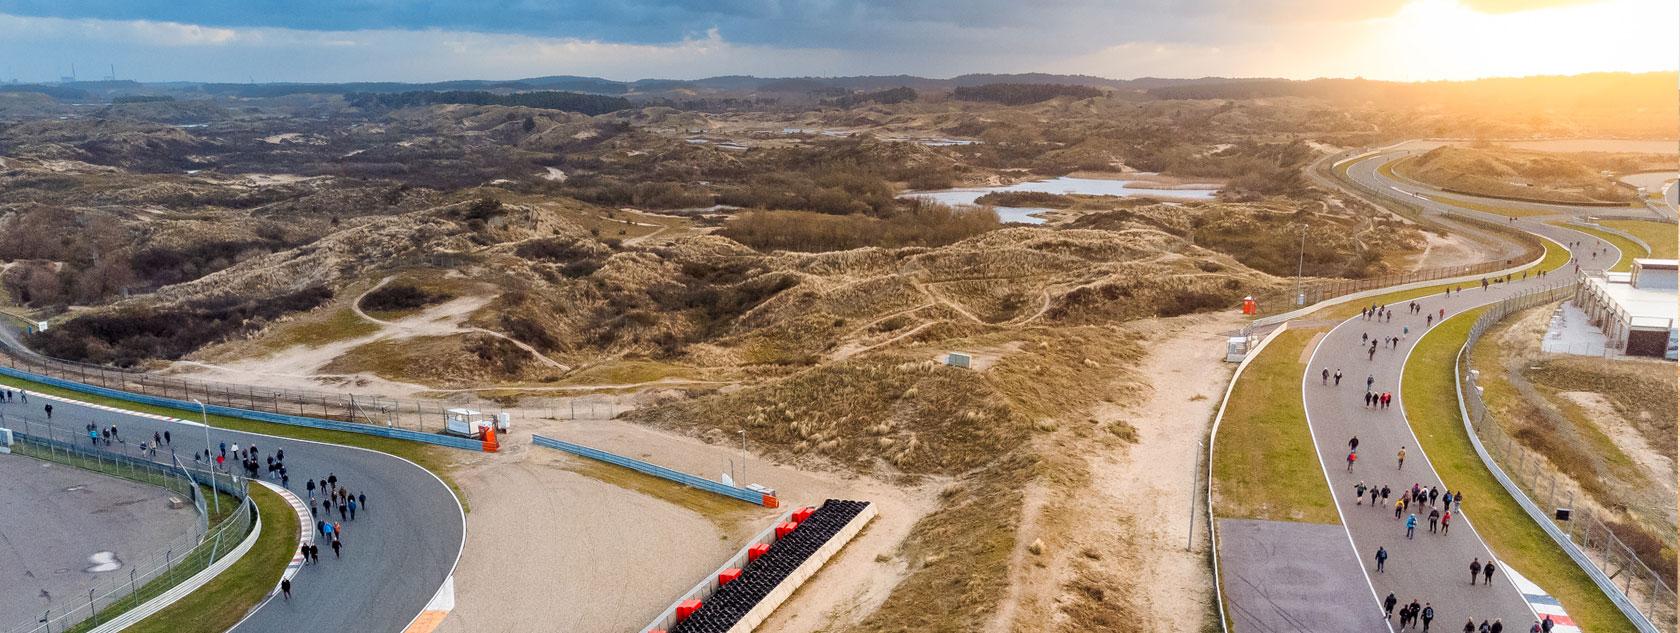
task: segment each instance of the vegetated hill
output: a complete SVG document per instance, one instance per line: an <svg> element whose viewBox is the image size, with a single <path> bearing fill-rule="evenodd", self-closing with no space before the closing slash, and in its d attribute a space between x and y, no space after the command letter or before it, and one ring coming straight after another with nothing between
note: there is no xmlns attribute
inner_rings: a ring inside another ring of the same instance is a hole
<svg viewBox="0 0 1680 633"><path fill-rule="evenodd" d="M1622 203L1635 201L1637 195L1635 190L1603 175L1603 171L1635 172L1664 165L1672 167L1673 157L1649 157L1531 152L1510 149L1451 146L1443 146L1406 161L1398 167L1405 176L1448 190L1474 194L1555 202Z"/></svg>
<svg viewBox="0 0 1680 633"><path fill-rule="evenodd" d="M1070 223L1070 227L1115 230L1146 227L1161 230L1186 239L1202 247L1225 254L1251 268L1282 277L1296 275L1298 270L1310 277L1361 278L1393 272L1395 261L1423 247L1423 236L1415 225L1375 212L1356 201L1349 201L1355 208L1342 208L1338 202L1315 205L1294 205L1275 202L1246 203L1198 202L1147 205L1081 216Z"/></svg>
<svg viewBox="0 0 1680 633"><path fill-rule="evenodd" d="M514 106L575 112L592 115L607 113L631 108L630 102L624 98L562 91L519 92L510 94L499 94L483 91L452 91L412 91L397 93L364 92L347 94L347 100L353 106L366 109L385 108L399 108L439 104L493 105Z"/></svg>
<svg viewBox="0 0 1680 633"><path fill-rule="evenodd" d="M1072 97L1078 99L1097 97L1103 94L1101 90L1087 86L1060 84L1027 84L999 83L974 86L959 86L953 90L952 95L955 99L974 101L984 101L1009 105L1022 105L1040 102L1059 97Z"/></svg>

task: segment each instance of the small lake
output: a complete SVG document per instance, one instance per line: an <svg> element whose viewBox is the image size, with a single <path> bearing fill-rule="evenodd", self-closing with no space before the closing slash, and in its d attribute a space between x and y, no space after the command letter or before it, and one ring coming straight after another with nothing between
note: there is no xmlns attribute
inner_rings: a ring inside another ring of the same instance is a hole
<svg viewBox="0 0 1680 633"><path fill-rule="evenodd" d="M1105 195L1127 197L1149 197L1173 200L1212 200L1218 190L1213 185L1195 189L1160 189L1127 186L1133 183L1146 183L1146 181L1061 177L1048 180L1023 182L1004 186L963 188L946 190L909 192L904 195L927 198L949 205L973 205L978 198L991 192L1039 192L1059 194ZM1002 221L1042 224L1045 220L1034 215L1049 210L1044 208L1006 207L994 207Z"/></svg>

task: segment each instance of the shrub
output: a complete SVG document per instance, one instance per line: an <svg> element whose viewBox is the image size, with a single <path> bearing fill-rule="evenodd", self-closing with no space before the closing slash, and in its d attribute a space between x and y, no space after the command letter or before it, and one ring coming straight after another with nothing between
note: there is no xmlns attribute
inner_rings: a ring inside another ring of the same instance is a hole
<svg viewBox="0 0 1680 633"><path fill-rule="evenodd" d="M369 293L362 298L360 305L365 310L377 312L394 312L417 309L445 301L453 297L446 293L427 290L408 282L398 282L384 286Z"/></svg>
<svg viewBox="0 0 1680 633"><path fill-rule="evenodd" d="M177 307L161 309L135 309L78 316L49 330L26 335L25 343L48 356L80 361L129 366L151 358L177 359L205 345L260 328L268 321L285 314L312 309L332 298L332 291L321 285L276 297L263 299L224 297L194 300Z"/></svg>
<svg viewBox="0 0 1680 633"><path fill-rule="evenodd" d="M885 219L856 214L839 216L793 211L766 211L741 214L727 223L718 233L758 250L831 251L865 247L942 246L1000 227L996 212L979 208L956 208L930 203L918 203Z"/></svg>

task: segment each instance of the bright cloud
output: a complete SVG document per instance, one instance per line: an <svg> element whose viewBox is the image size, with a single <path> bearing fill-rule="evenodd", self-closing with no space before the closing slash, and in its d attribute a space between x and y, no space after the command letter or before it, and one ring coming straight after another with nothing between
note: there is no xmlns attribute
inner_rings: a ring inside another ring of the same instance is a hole
<svg viewBox="0 0 1680 633"><path fill-rule="evenodd" d="M1027 3L1016 0L660 0L503 2L490 9L466 0L394 1L301 0L285 3L208 0L0 0L0 78L51 79L67 72L71 63L97 68L114 63L122 77L150 80L305 81L489 79L558 74L597 75L616 79L701 77L721 74L812 75L909 73L941 77L972 72L1073 72L1109 76L1357 76L1406 80L1675 68L1680 3L1666 0L1063 0Z"/></svg>

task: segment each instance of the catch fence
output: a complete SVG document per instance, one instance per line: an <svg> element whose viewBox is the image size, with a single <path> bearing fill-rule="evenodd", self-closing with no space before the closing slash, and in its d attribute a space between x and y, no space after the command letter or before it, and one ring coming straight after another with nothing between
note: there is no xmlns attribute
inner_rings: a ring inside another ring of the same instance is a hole
<svg viewBox="0 0 1680 633"><path fill-rule="evenodd" d="M1547 457L1529 449L1505 432L1495 416L1490 416L1482 397L1482 390L1476 383L1479 374L1472 370L1472 349L1486 331L1510 313L1571 298L1578 284L1572 283L1531 291L1494 304L1474 323L1455 363L1464 422L1482 461L1518 503L1589 576L1642 632L1676 631L1675 596L1671 579L1653 569L1618 536L1607 521L1614 520L1588 508L1574 508L1577 493L1567 480L1560 483L1558 473L1547 466ZM1566 520L1560 510L1569 510Z"/></svg>
<svg viewBox="0 0 1680 633"><path fill-rule="evenodd" d="M125 570L117 570L73 596L55 597L27 620L5 629L6 633L56 633L88 630L165 592L209 567L245 540L256 520L256 509L247 496L247 483L241 476L187 466L172 456L165 462L86 444L86 433L10 416L1 425L14 431L13 453L164 488L192 501L202 518L190 534L184 534L152 554L120 561ZM208 486L232 498L231 504L224 500L207 500L200 486ZM219 502L224 514L211 522L213 511Z"/></svg>

